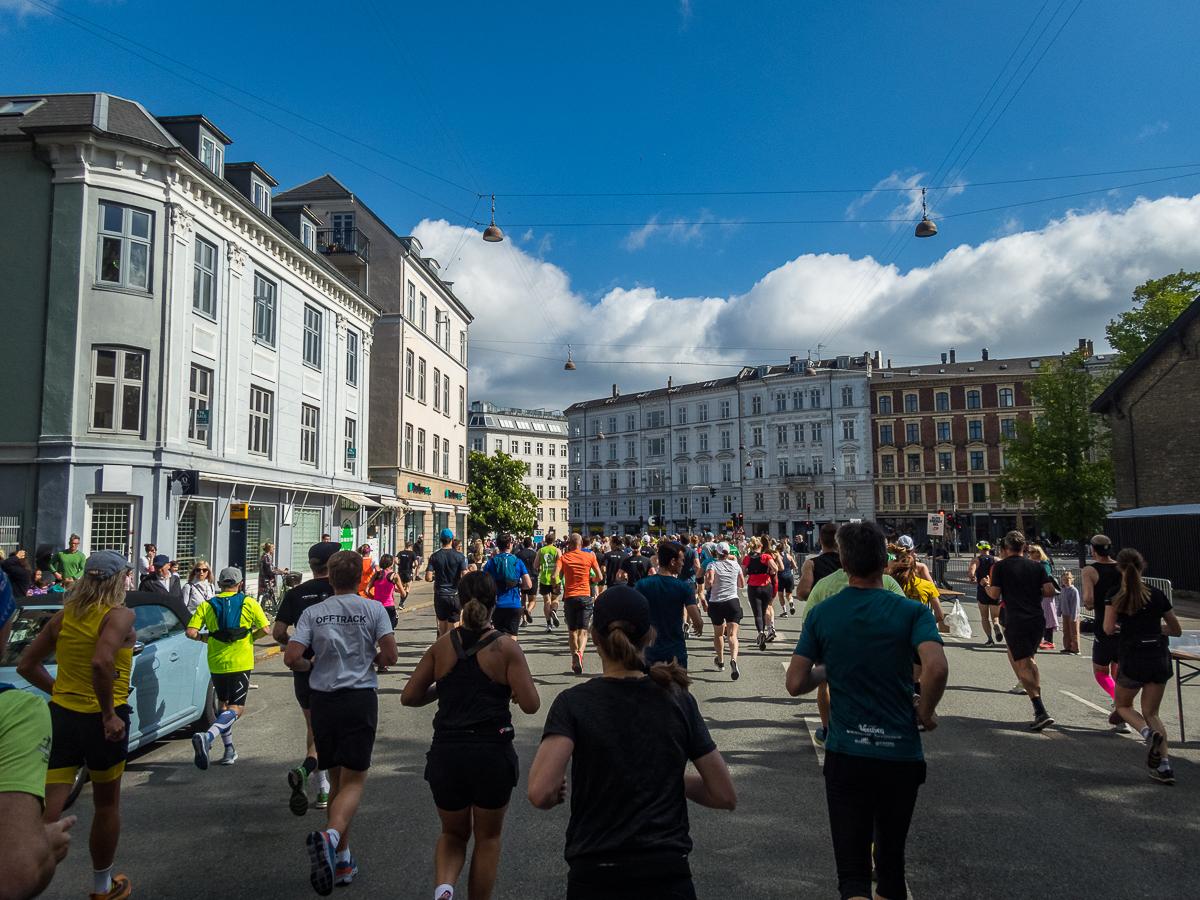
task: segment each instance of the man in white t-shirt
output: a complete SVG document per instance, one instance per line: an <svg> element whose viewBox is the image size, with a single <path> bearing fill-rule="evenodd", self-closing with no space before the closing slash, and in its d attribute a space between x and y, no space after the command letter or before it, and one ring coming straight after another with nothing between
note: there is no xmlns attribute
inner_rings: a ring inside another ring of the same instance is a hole
<svg viewBox="0 0 1200 900"><path fill-rule="evenodd" d="M310 833L306 839L311 868L310 877L314 889L323 897L332 893L334 884L349 885L358 869L348 847L348 829L360 803L370 763L378 717L376 666L394 666L398 655L393 629L382 604L357 593L363 570L363 558L355 551L338 551L328 561L328 577L334 595L302 611L285 651L284 664L296 671L309 671L311 720L319 767L327 772L330 785L327 830ZM311 660L303 657L309 647L315 655Z"/></svg>

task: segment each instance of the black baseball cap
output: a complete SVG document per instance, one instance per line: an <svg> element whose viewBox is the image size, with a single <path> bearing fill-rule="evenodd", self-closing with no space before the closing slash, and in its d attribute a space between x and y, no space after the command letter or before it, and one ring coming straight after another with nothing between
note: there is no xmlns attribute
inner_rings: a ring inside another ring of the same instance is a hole
<svg viewBox="0 0 1200 900"><path fill-rule="evenodd" d="M321 542L312 545L309 550L308 557L310 561L315 562L321 565L326 565L332 556L341 550L340 544L333 542Z"/></svg>
<svg viewBox="0 0 1200 900"><path fill-rule="evenodd" d="M633 588L625 586L612 586L605 591L595 600L593 619L593 626L599 633L607 633L608 628L613 622L622 621L628 622L633 628L634 633L628 635L635 644L649 631L651 624L648 603L644 595Z"/></svg>

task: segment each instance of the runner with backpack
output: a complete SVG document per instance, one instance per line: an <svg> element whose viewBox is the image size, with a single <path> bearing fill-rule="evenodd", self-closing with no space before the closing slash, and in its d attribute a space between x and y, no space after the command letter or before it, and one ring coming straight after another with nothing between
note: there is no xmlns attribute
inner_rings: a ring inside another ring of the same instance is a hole
<svg viewBox="0 0 1200 900"><path fill-rule="evenodd" d="M498 553L484 565L483 571L487 572L495 581L497 601L492 616L492 625L500 632L516 638L525 611L521 594L532 590L532 580L523 562L510 552L514 540L510 534L499 534L497 541Z"/></svg>

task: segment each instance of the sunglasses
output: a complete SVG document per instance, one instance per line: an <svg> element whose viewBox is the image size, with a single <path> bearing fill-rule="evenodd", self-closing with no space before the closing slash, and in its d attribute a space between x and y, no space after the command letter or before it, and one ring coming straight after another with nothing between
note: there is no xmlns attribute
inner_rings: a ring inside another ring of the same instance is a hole
<svg viewBox="0 0 1200 900"><path fill-rule="evenodd" d="M198 571L203 572L210 572L209 568L205 567L198 567Z"/></svg>

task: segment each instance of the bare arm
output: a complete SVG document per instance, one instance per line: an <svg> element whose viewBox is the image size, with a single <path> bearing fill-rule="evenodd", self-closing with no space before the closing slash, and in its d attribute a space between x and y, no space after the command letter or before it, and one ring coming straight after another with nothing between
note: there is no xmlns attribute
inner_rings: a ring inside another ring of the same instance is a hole
<svg viewBox="0 0 1200 900"><path fill-rule="evenodd" d="M1054 597L1056 593L1053 582L1047 582L1042 584L1042 596L1045 598L1049 598Z"/></svg>
<svg viewBox="0 0 1200 900"><path fill-rule="evenodd" d="M374 659L374 663L378 666L389 667L395 664L398 658L398 648L396 642L394 633L388 632L378 639L379 650Z"/></svg>
<svg viewBox="0 0 1200 900"><path fill-rule="evenodd" d="M1182 628L1173 610L1167 610L1164 614L1164 620L1162 628L1163 634L1174 637L1179 637L1182 633Z"/></svg>
<svg viewBox="0 0 1200 900"><path fill-rule="evenodd" d="M532 580L529 574L526 574L522 576L520 583L521 591L528 592L532 590Z"/></svg>
<svg viewBox="0 0 1200 900"><path fill-rule="evenodd" d="M77 819L73 815L47 825L43 825L41 802L34 795L18 791L0 792L0 870L6 874L0 881L0 900L28 900L41 894L49 885L54 875L57 864L66 856L71 840L69 831Z"/></svg>
<svg viewBox="0 0 1200 900"><path fill-rule="evenodd" d="M716 809L735 810L738 797L727 766L719 751L714 750L692 762L699 774L684 774L685 794L688 799L703 806Z"/></svg>
<svg viewBox="0 0 1200 900"><path fill-rule="evenodd" d="M527 794L529 801L538 809L549 810L565 801L567 790L566 768L574 749L574 741L562 735L551 734L546 736L541 743L529 772Z"/></svg>
<svg viewBox="0 0 1200 900"><path fill-rule="evenodd" d="M286 648L289 642L289 626L277 618L272 629L272 636L277 643Z"/></svg>
<svg viewBox="0 0 1200 900"><path fill-rule="evenodd" d="M1094 610L1095 606L1095 586L1098 574L1093 567L1089 566L1084 568L1081 574L1081 579L1082 583L1081 592L1084 607L1089 610Z"/></svg>
<svg viewBox="0 0 1200 900"><path fill-rule="evenodd" d="M416 707L423 706L435 701L437 697L435 678L435 644L428 648L402 691L401 702L403 706Z"/></svg>
<svg viewBox="0 0 1200 900"><path fill-rule="evenodd" d="M802 566L800 580L797 586L796 594L798 602L806 602L812 590L814 582L813 565L812 560L805 560Z"/></svg>
<svg viewBox="0 0 1200 900"><path fill-rule="evenodd" d="M1116 633L1117 627L1117 612L1115 608L1108 605L1105 609L1103 627L1105 632L1110 635Z"/></svg>
<svg viewBox="0 0 1200 900"><path fill-rule="evenodd" d="M685 607L685 611L688 617L695 635L700 637L703 633L703 621L698 606L694 603Z"/></svg>
<svg viewBox="0 0 1200 900"><path fill-rule="evenodd" d="M125 724L115 713L113 696L116 673L115 657L117 651L123 647L132 647L137 637L133 627L135 616L133 609L119 608L110 611L102 620L91 664L91 675L92 687L101 710L106 740L118 741L125 736Z"/></svg>
<svg viewBox="0 0 1200 900"><path fill-rule="evenodd" d="M917 710L918 718L927 732L936 729L938 722L935 709L944 693L948 678L948 663L945 656L943 645L937 641L925 641L918 645L917 649L921 662L921 695Z"/></svg>
<svg viewBox="0 0 1200 900"><path fill-rule="evenodd" d="M312 661L304 658L303 655L308 646L296 640L291 640L287 643L284 655L284 663L288 668L298 672L308 672L312 670Z"/></svg>
<svg viewBox="0 0 1200 900"><path fill-rule="evenodd" d="M826 682L824 665L814 666L813 660L798 654L793 654L785 679L785 686L790 696L797 696L810 692L820 685Z"/></svg>
<svg viewBox="0 0 1200 900"><path fill-rule="evenodd" d="M23 654L17 666L17 673L32 685L47 694L53 694L55 681L44 664L44 660L55 651L57 639L62 627L63 612L57 612L38 634Z"/></svg>
<svg viewBox="0 0 1200 900"><path fill-rule="evenodd" d="M536 713L540 707L540 697L523 653L517 642L510 639L503 639L505 652L508 657L508 665L506 675L513 697L523 712L527 714Z"/></svg>

